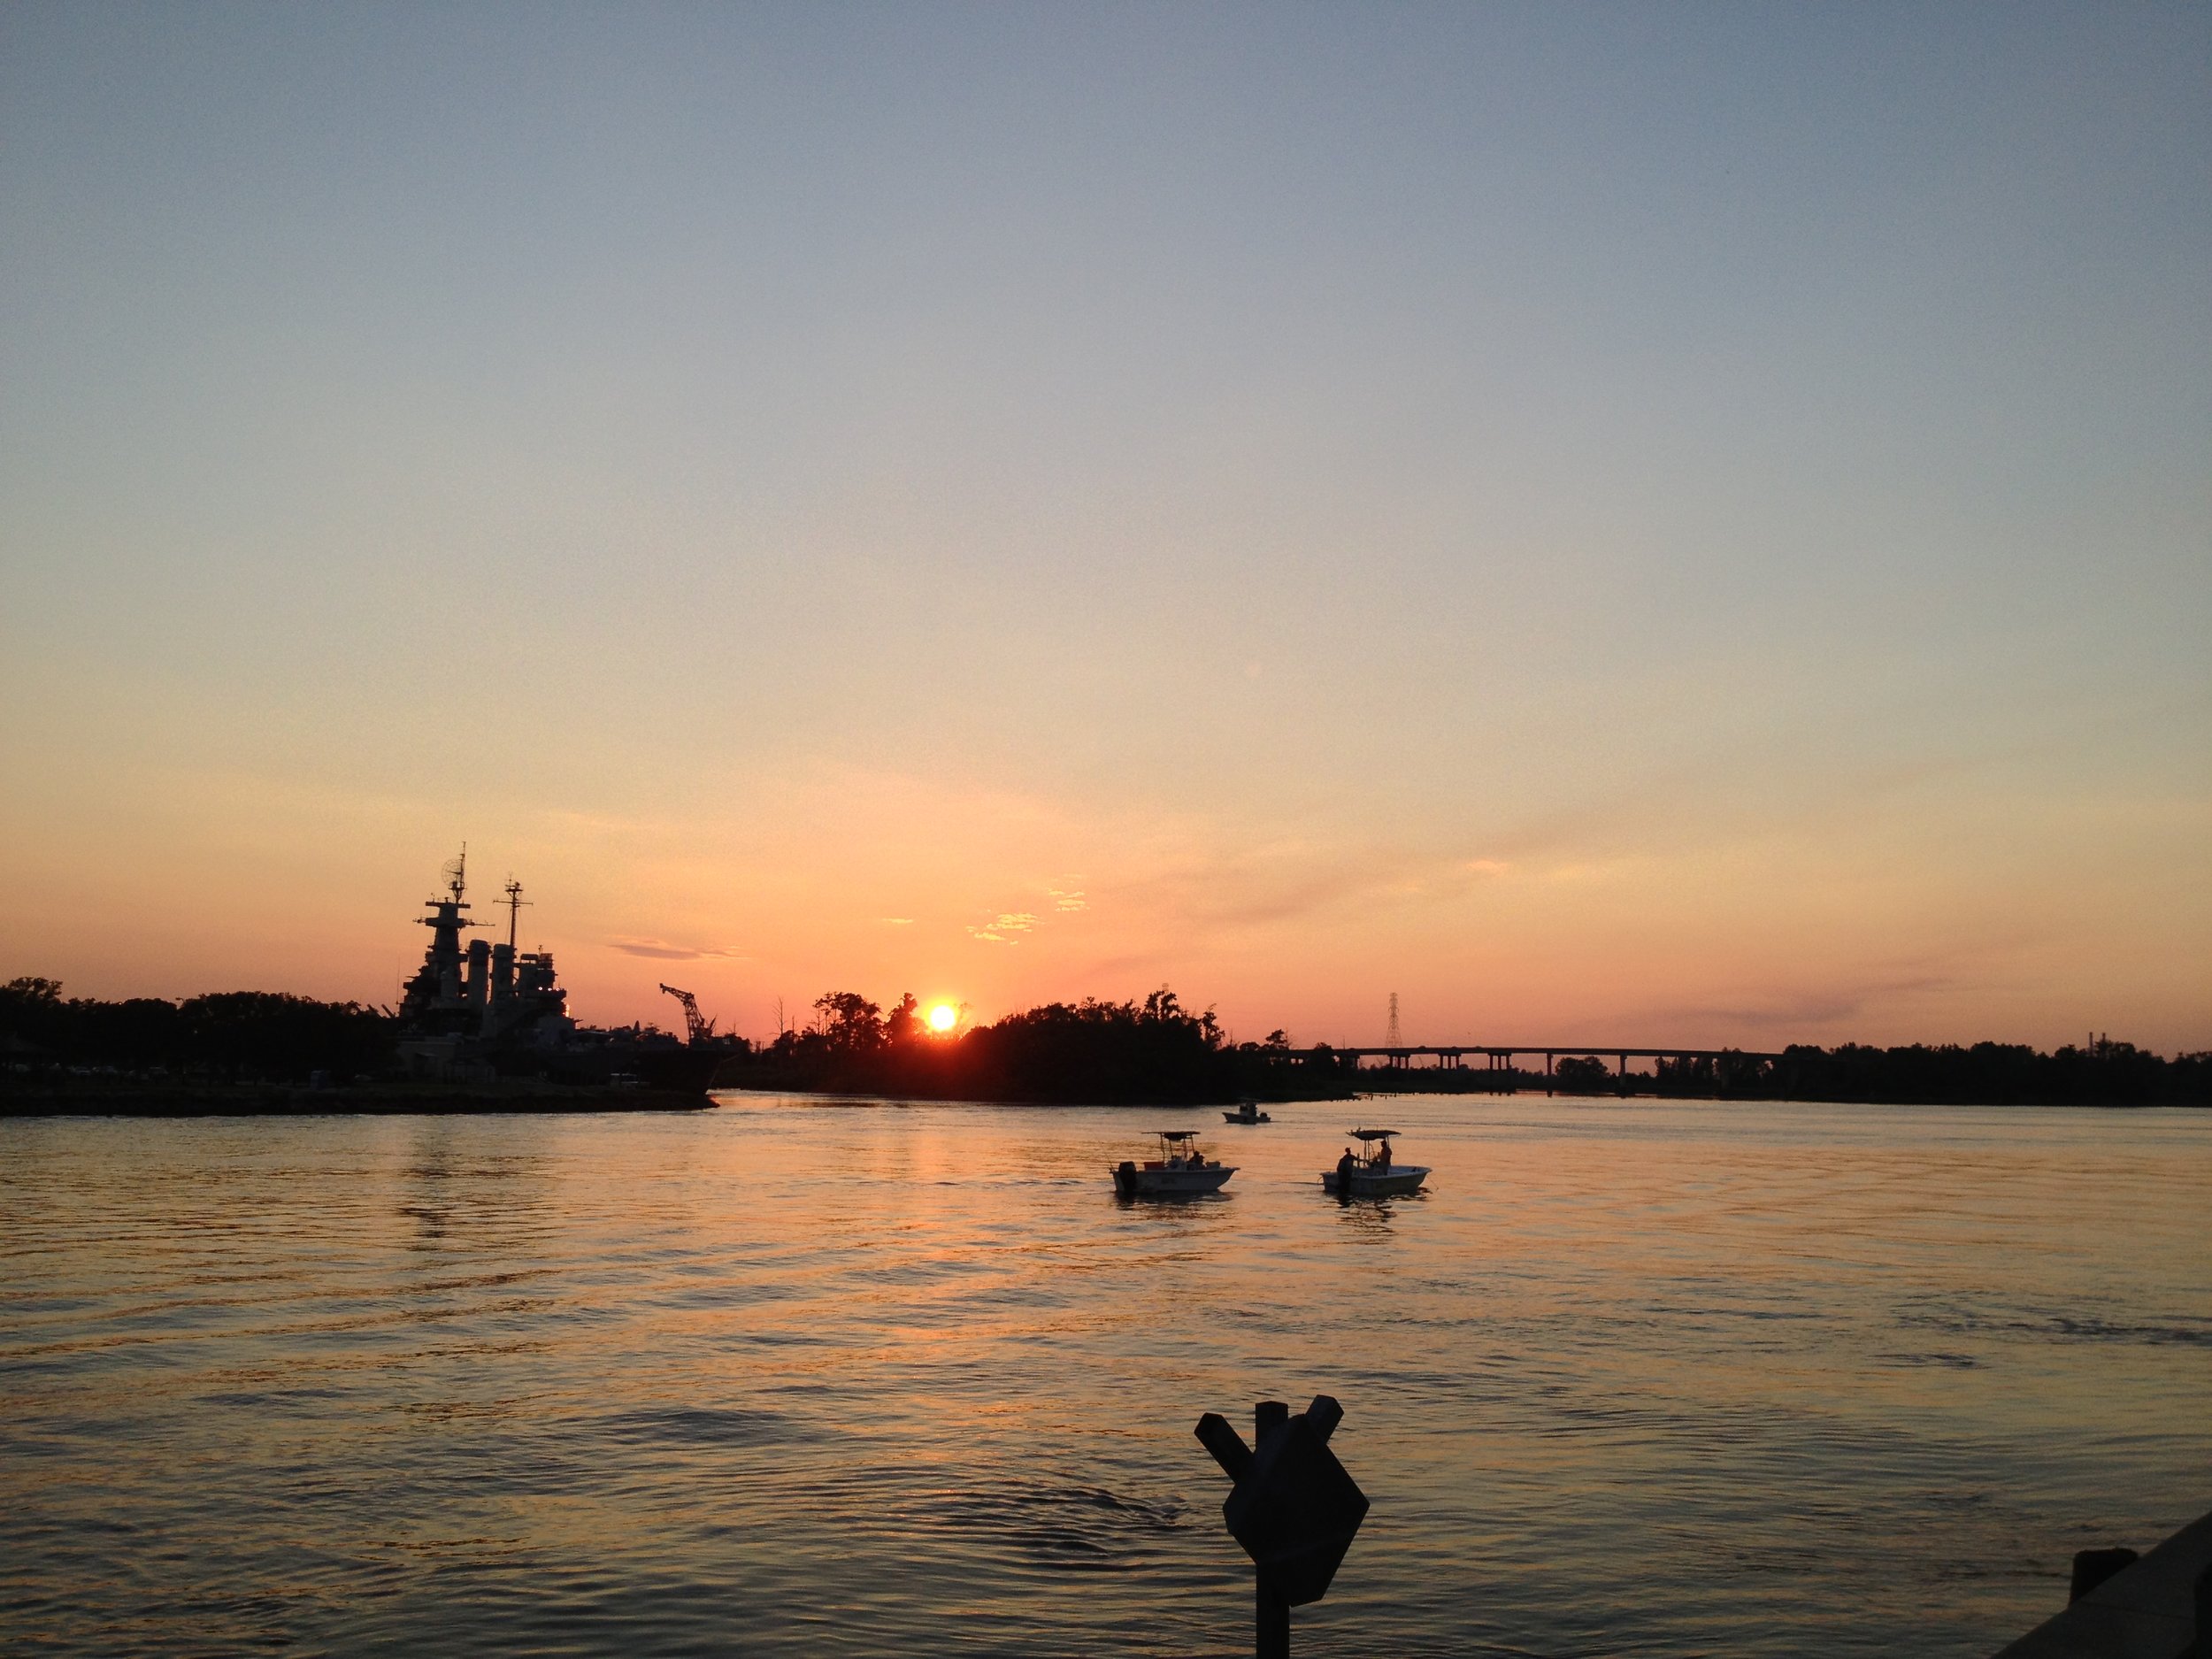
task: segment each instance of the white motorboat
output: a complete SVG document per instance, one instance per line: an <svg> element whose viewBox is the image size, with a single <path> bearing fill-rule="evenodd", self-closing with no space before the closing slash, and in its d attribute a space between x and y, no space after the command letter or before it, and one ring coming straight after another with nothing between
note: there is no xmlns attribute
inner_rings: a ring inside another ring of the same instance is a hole
<svg viewBox="0 0 2212 1659"><path fill-rule="evenodd" d="M1323 1172L1322 1181L1325 1193L1343 1198L1407 1195L1418 1192L1431 1171L1427 1166L1397 1164L1393 1156L1392 1139L1400 1131L1361 1127L1347 1132L1363 1147L1360 1154L1347 1150L1335 1169Z"/></svg>
<svg viewBox="0 0 2212 1659"><path fill-rule="evenodd" d="M1160 1144L1160 1157L1141 1161L1125 1160L1111 1171L1117 1194L1122 1197L1155 1196L1194 1196L1216 1194L1235 1171L1234 1167L1206 1159L1196 1145L1196 1131L1155 1131Z"/></svg>
<svg viewBox="0 0 2212 1659"><path fill-rule="evenodd" d="M1260 1110L1256 1100L1248 1097L1242 1100L1235 1110L1224 1110L1225 1123L1242 1125L1257 1125L1272 1123L1271 1115Z"/></svg>

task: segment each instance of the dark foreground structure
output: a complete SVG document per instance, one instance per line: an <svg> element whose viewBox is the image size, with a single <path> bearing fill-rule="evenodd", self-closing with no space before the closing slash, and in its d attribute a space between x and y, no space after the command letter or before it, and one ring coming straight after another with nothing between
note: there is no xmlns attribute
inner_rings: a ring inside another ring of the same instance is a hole
<svg viewBox="0 0 2212 1659"><path fill-rule="evenodd" d="M1256 1659L1290 1659L1291 1608L1323 1600L1370 1507L1370 1501L1332 1452L1327 1441L1345 1414L1335 1397L1317 1394L1308 1410L1293 1417L1286 1402L1263 1400L1255 1408L1255 1440L1249 1448L1223 1416L1210 1411L1201 1417L1194 1432L1235 1485L1224 1504L1224 1525L1255 1563Z"/></svg>
<svg viewBox="0 0 2212 1659"><path fill-rule="evenodd" d="M2066 1609L2001 1651L1996 1659L2212 1659L2212 1514L2207 1514L2136 1561L2130 1551L2088 1551L2077 1557L2074 1597Z"/></svg>

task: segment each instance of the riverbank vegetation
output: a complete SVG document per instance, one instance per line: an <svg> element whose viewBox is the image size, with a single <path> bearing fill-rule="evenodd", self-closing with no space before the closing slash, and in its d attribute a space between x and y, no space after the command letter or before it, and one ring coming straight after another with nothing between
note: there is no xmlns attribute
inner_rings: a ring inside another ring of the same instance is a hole
<svg viewBox="0 0 2212 1659"><path fill-rule="evenodd" d="M2181 1054L2170 1060L2126 1042L2099 1037L2079 1048L2070 1044L2047 1054L2027 1046L1993 1043L1879 1048L1853 1044L1829 1049L1793 1046L1770 1065L1764 1090L1771 1097L1839 1102L2139 1105L2161 1103L2212 1103L2212 1053Z"/></svg>
<svg viewBox="0 0 2212 1659"><path fill-rule="evenodd" d="M1253 1099L1346 1098L1363 1093L1554 1092L1579 1094L1919 1103L2149 1105L2212 1103L2212 1052L2163 1056L2104 1037L2045 1053L2022 1044L1792 1047L1774 1059L1736 1053L1668 1062L1622 1079L1602 1053L1561 1056L1553 1070L1364 1066L1323 1046L1294 1051L1281 1030L1259 1041L1232 1042L1210 1010L1193 1011L1165 987L1140 1001L1052 1002L962 1031L933 1033L911 995L886 1009L851 991L818 997L813 1022L756 1048L741 1044L714 1077L717 1087L945 1099L1184 1104ZM303 1085L387 1079L394 1071L399 1023L382 1009L265 992L232 992L185 999L65 1000L53 979L19 979L0 985L0 1078L117 1076L142 1083Z"/></svg>
<svg viewBox="0 0 2212 1659"><path fill-rule="evenodd" d="M1604 1056L1563 1056L1553 1070L1366 1066L1323 1045L1294 1051L1281 1030L1260 1042L1229 1042L1210 1010L1193 1013L1165 987L1140 1002L1050 1003L949 1036L930 1033L911 995L887 1011L854 992L819 997L813 1025L782 1034L718 1075L720 1087L965 1099L1168 1103L1349 1097L1359 1094L1555 1092L1573 1094L1931 1103L2137 1105L2212 1102L2212 1053L2162 1056L2107 1038L2046 1054L2025 1045L1793 1046L1776 1059L1734 1052L1659 1064L1623 1079Z"/></svg>
<svg viewBox="0 0 2212 1659"><path fill-rule="evenodd" d="M1398 1093L1552 1093L1569 1095L1745 1099L1870 1103L2124 1105L2212 1104L2212 1053L2185 1053L2168 1059L2129 1043L2098 1037L2084 1047L2064 1046L2051 1053L2008 1044L1816 1047L1796 1044L1775 1058L1739 1053L1657 1062L1655 1068L1620 1074L1613 1057L1602 1054L1562 1055L1550 1071L1482 1066L1377 1068L1359 1073L1365 1091Z"/></svg>
<svg viewBox="0 0 2212 1659"><path fill-rule="evenodd" d="M380 1010L354 1002L333 1003L281 993L241 992L208 995L176 1002L151 997L111 1002L62 997L59 981L20 977L0 986L0 1061L17 1075L57 1069L237 1083L306 1084L319 1073L337 1079L383 1074L391 1070L398 1033L396 1020Z"/></svg>
<svg viewBox="0 0 2212 1659"><path fill-rule="evenodd" d="M1055 1002L1007 1016L995 1023L942 1035L929 1032L910 994L887 1010L853 992L832 993L816 1000L817 1020L808 1029L788 1032L718 1073L718 1086L937 1098L1064 1102L1188 1104L1240 1099L1347 1098L1356 1091L1339 1068L1294 1065L1281 1032L1259 1043L1229 1042L1211 1010L1193 1012L1164 987L1139 1002Z"/></svg>

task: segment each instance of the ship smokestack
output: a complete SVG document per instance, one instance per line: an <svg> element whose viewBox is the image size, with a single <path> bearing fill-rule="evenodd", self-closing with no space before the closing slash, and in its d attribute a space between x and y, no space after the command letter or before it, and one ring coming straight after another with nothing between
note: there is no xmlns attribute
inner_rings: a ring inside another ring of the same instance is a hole
<svg viewBox="0 0 2212 1659"><path fill-rule="evenodd" d="M464 991L464 1002L468 1008L481 1010L486 1003L489 982L489 968L491 947L486 940L480 938L470 941L467 951L467 973Z"/></svg>

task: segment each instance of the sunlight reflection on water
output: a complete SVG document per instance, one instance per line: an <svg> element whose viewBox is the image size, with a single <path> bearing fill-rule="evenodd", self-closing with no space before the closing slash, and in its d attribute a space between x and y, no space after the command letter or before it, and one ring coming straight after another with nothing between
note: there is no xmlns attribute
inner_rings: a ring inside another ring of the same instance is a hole
<svg viewBox="0 0 2212 1659"><path fill-rule="evenodd" d="M2212 1487L2212 1290L2200 1232L2212 1192L2212 1118L2201 1113L1630 1104L1428 1097L1391 1104L1433 1187L1417 1199L1340 1206L1317 1191L1351 1108L1278 1106L1275 1125L1209 1135L1240 1171L1222 1199L1171 1205L1118 1202L1105 1176L1161 1113L732 1099L720 1111L675 1117L46 1120L0 1123L0 1621L11 1651L1198 1654L1249 1651L1248 1577L1218 1523L1224 1485L1189 1431L1200 1411L1333 1391L1348 1409L1336 1443L1376 1506L1328 1601L1297 1614L1299 1653L1986 1653L2059 1606L2073 1548L2153 1540L2204 1508Z"/></svg>

